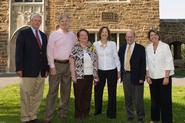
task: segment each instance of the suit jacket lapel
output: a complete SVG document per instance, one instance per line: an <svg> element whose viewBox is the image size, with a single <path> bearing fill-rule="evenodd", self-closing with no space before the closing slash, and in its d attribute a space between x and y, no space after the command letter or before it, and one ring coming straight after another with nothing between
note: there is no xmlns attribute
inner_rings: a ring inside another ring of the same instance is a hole
<svg viewBox="0 0 185 123"><path fill-rule="evenodd" d="M31 28L31 26L29 29L30 33L30 37L35 40L36 40L35 34L34 33Z"/></svg>
<svg viewBox="0 0 185 123"><path fill-rule="evenodd" d="M30 26L30 35L31 37L34 41L40 50L40 48L36 38L34 33L31 28ZM42 40L43 41L43 37L39 29L39 33L41 34ZM44 42L42 42L42 43L43 43ZM41 44L41 46L42 46L42 45Z"/></svg>
<svg viewBox="0 0 185 123"><path fill-rule="evenodd" d="M132 61L137 53L137 47L138 49L137 44L136 42L131 56L130 62L131 61Z"/></svg>
<svg viewBox="0 0 185 123"><path fill-rule="evenodd" d="M41 48L43 48L43 44L44 46L46 42L45 41L43 33L39 30L42 40L42 43Z"/></svg>
<svg viewBox="0 0 185 123"><path fill-rule="evenodd" d="M126 50L126 46L128 45L124 45L123 48L123 52L122 50L123 54L122 56L124 57L122 58L123 60L122 62L123 64L124 67L125 56Z"/></svg>

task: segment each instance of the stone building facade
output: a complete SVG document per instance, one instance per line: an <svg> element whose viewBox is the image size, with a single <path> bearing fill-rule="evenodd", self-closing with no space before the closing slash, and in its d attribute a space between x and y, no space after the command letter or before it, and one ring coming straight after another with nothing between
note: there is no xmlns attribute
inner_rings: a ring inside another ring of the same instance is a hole
<svg viewBox="0 0 185 123"><path fill-rule="evenodd" d="M41 29L49 35L52 31L56 30L56 26L58 25L58 16L62 14L66 14L70 16L71 20L71 24L70 26L71 30L75 32L81 28L84 28L90 31L90 38L92 42L97 40L97 33L100 27L104 26L108 26L112 33L112 40L116 42L118 47L124 43L125 43L124 37L127 30L131 29L135 30L138 43L144 44L145 46L148 40L147 37L147 33L150 28L154 26L159 27L160 26L159 11L159 0L0 0L0 72L9 71L15 71L15 40L18 32L28 24L31 13L36 12L41 14L43 18L43 23Z"/></svg>
<svg viewBox="0 0 185 123"><path fill-rule="evenodd" d="M179 69L185 70L185 19L161 19L160 22L160 26L161 40L169 44L171 48L172 54L173 52L175 66L178 70Z"/></svg>
<svg viewBox="0 0 185 123"><path fill-rule="evenodd" d="M164 42L168 43L172 48L173 46L174 52L173 52L174 54L174 59L182 59L181 52L181 45L184 44L185 44L185 20L183 19L163 19L161 20L160 21L160 26L161 38Z"/></svg>
<svg viewBox="0 0 185 123"><path fill-rule="evenodd" d="M9 21L8 16L8 7L9 9L8 5L9 5L7 0L1 0L0 3L0 71L5 71L7 67L8 54L7 50L8 38L8 19Z"/></svg>

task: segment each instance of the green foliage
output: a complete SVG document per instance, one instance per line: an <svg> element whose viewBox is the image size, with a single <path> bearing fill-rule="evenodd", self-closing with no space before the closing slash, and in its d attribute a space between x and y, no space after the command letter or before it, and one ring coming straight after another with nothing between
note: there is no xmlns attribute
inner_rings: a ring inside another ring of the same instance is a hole
<svg viewBox="0 0 185 123"><path fill-rule="evenodd" d="M179 69L175 70L175 75L173 76L178 77L185 77L185 70L179 70L181 69L177 70Z"/></svg>
<svg viewBox="0 0 185 123"><path fill-rule="evenodd" d="M103 112L101 115L97 116L93 116L94 108L94 95L92 95L91 108L90 116L87 119L83 120L75 120L74 117L74 100L73 91L72 89L70 103L70 108L68 116L69 117L65 120L61 122L64 123L127 123L124 102L124 98L123 89L122 85L118 85L117 92L117 118L113 120L106 117L107 95L107 88L105 88L104 97L103 108ZM13 85L0 90L0 123L20 123L20 112L19 114L20 104L19 89L19 85ZM173 109L174 123L185 123L185 116L184 118L185 110L185 87L173 87ZM150 122L150 100L149 89L147 85L146 84L145 89L144 97L145 103L146 119L146 123ZM39 113L39 119L43 119L44 117L44 112L46 99L46 95L48 90L48 86L46 83L45 89L44 98L41 105ZM61 123L60 119L59 121L57 110L56 112L53 121L53 123ZM136 119L135 121L131 123L138 123Z"/></svg>
<svg viewBox="0 0 185 123"><path fill-rule="evenodd" d="M182 59L185 60L185 44L182 44L181 49Z"/></svg>

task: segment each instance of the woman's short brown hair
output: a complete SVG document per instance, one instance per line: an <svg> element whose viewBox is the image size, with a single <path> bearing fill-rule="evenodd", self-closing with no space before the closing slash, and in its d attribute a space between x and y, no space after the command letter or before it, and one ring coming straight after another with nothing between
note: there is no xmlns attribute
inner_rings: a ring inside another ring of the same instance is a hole
<svg viewBox="0 0 185 123"><path fill-rule="evenodd" d="M89 40L89 32L85 29L80 29L77 33L77 37L79 40L80 32L82 32L83 31L87 33L88 37L88 42Z"/></svg>
<svg viewBox="0 0 185 123"><path fill-rule="evenodd" d="M160 35L158 30L156 29L150 29L147 35L147 36L150 41L150 33L152 32L158 35L159 37L159 41L160 39Z"/></svg>
<svg viewBox="0 0 185 123"><path fill-rule="evenodd" d="M112 39L111 38L111 34L109 28L105 26L104 26L102 27L101 27L98 33L98 40L101 40L101 34L104 28L107 29L108 33L108 40Z"/></svg>

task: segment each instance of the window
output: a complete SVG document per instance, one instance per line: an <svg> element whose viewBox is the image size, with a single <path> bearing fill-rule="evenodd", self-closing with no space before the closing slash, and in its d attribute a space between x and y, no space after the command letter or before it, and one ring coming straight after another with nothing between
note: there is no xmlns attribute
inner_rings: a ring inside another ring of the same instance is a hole
<svg viewBox="0 0 185 123"><path fill-rule="evenodd" d="M111 41L114 41L117 45L117 33L111 33Z"/></svg>
<svg viewBox="0 0 185 123"><path fill-rule="evenodd" d="M118 43L120 47L121 46L126 43L125 37L125 33L111 33L111 40L115 42L117 45Z"/></svg>
<svg viewBox="0 0 185 123"><path fill-rule="evenodd" d="M92 43L96 42L95 41L95 33L90 33L89 36L89 41Z"/></svg>
<svg viewBox="0 0 185 123"><path fill-rule="evenodd" d="M26 0L23 2L33 2L33 0Z"/></svg>
<svg viewBox="0 0 185 123"><path fill-rule="evenodd" d="M126 44L126 39L125 38L126 34L124 33L119 33L119 46L123 46L121 45Z"/></svg>
<svg viewBox="0 0 185 123"><path fill-rule="evenodd" d="M117 48L118 48L124 44L126 43L125 36L126 34L125 33L113 32L111 34L111 41L113 41L117 44ZM96 41L97 41L97 32L90 32L89 37L89 41L92 43Z"/></svg>

